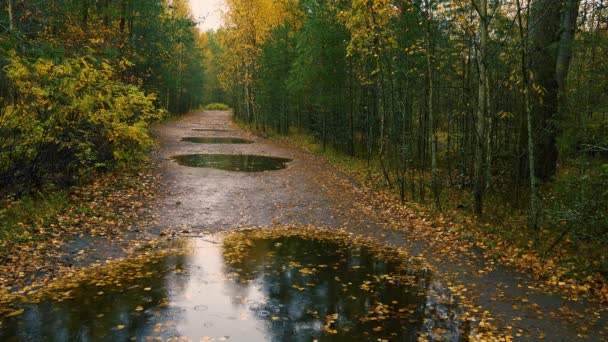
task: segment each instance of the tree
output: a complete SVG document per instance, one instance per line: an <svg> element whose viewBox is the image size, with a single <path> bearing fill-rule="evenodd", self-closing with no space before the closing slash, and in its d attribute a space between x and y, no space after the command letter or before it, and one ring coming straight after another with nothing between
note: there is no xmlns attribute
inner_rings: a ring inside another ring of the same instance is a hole
<svg viewBox="0 0 608 342"><path fill-rule="evenodd" d="M486 119L488 115L489 89L488 64L488 46L490 17L488 15L488 5L487 0L479 0L478 4L476 0L471 0L476 10L479 17L479 28L480 36L477 60L479 80L477 112L475 128L475 167L474 184L475 213L481 217L483 210L483 193L486 186L486 169L491 166L486 164L486 155L489 153L486 138Z"/></svg>
<svg viewBox="0 0 608 342"><path fill-rule="evenodd" d="M533 0L530 4L531 9L529 22L530 34L530 70L533 76L532 80L536 93L532 101L532 110L534 118L535 135L534 139L536 155L535 168L535 173L539 180L548 181L555 176L558 157L557 139L560 116L560 98L559 94L565 91L565 81L569 66L572 47L573 34L575 29L580 0Z"/></svg>

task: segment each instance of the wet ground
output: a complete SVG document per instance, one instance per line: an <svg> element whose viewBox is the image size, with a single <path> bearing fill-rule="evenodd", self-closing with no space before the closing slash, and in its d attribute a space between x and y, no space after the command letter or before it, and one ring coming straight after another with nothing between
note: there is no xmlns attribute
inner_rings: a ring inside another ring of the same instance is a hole
<svg viewBox="0 0 608 342"><path fill-rule="evenodd" d="M265 156L250 155L219 154L191 154L187 155L178 155L171 157L180 165L189 167L206 168L213 168L226 171L245 172L257 172L278 170L285 169L288 163L292 161L291 159Z"/></svg>
<svg viewBox="0 0 608 342"><path fill-rule="evenodd" d="M251 237L247 231L234 234L225 239L209 237L188 239L190 253L176 253L160 258L152 258L103 278L105 282L94 279L84 281L63 301L50 300L26 306L23 314L3 321L0 341L145 340L183 338L193 341L215 340L254 341L308 341L319 340L352 341L388 340L415 341L421 336L457 342L463 329L459 317L462 311L437 283L429 272L403 262L396 253L379 253L369 246L302 236L283 236Z"/></svg>
<svg viewBox="0 0 608 342"><path fill-rule="evenodd" d="M212 144L246 144L253 143L253 141L245 139L240 138L228 137L185 137L180 140L193 143Z"/></svg>
<svg viewBox="0 0 608 342"><path fill-rule="evenodd" d="M231 121L229 112L219 111L209 111L186 116L163 126L156 132L163 148L159 152L160 168L168 194L160 205L157 221L159 229L182 231L216 231L235 227L268 226L279 223L288 224L292 223L325 225L338 227L344 221L337 218L336 208L329 201L324 190L312 179L318 177L323 166L301 152L263 140L242 131ZM234 155L237 160L243 155L274 157L290 159L283 170L252 172L229 172L215 168L184 167L173 158L180 155L198 155L202 154ZM228 137L252 140L254 144L195 144L180 140L195 136L207 138Z"/></svg>
<svg viewBox="0 0 608 342"><path fill-rule="evenodd" d="M493 316L493 324L516 340L606 340L606 319L605 306L563 299L543 292L534 279L505 267L487 267L489 261L466 254L448 257L436 251L413 233L385 230L381 212L360 203L356 184L315 156L279 143L255 137L237 128L226 111L209 111L188 115L157 128L156 133L162 146L157 157L165 194L161 200L150 204L149 216L135 239L172 235L182 236L219 233L241 227L268 227L284 225L312 225L335 229L339 227L360 236L370 237L388 246L403 247L413 256L421 256L435 271L434 276L413 287L402 287L395 291L409 294L409 300L387 293L391 298L382 300L405 305L403 313L415 312L399 324L413 327L400 332L390 321L387 326L356 325L344 323L359 319L364 310L360 300L369 305L375 298L359 292L353 294L358 310L348 311L347 299L338 291L344 284L322 272L304 276L319 276L315 283L323 282L324 296L317 301L328 300L333 310L321 311L307 285L293 282L303 276L297 267L291 267L287 260L307 264L331 263L322 260L334 258L347 264L361 262L361 252L334 255L334 247L299 241L260 241L247 246L247 251L254 251L249 264L229 270L220 242L197 238L192 241L198 252L185 257L169 257L151 267L152 276L116 291L109 289L102 292L89 289L73 294L73 301L46 302L23 313L24 320L11 323L12 336L57 336L49 340L87 340L86 336L99 336L103 339L120 340L129 336L212 336L217 340L298 340L293 336L317 337L321 340L339 340L344 335L327 332L335 327L353 329L353 335L363 340L375 340L383 336L391 340L410 340L414 331L429 332L436 328L450 339L460 339L463 327L452 321L459 309L440 307L439 315L430 320L425 307L433 307L430 295L420 294L420 289L445 289L449 285L460 290L444 296L466 299L469 303L467 310L480 316L486 311ZM285 168L255 172L227 171L217 167L184 167L175 157L181 155L236 155L239 161L246 155L285 158ZM198 144L181 140L186 137L214 138L229 137L253 140L253 144ZM257 311L241 305L243 299L273 304ZM303 303L309 303L311 312L318 311L318 318L293 313ZM360 280L368 275L350 270L337 276ZM381 259L369 258L371 265L383 265ZM211 311L209 301L223 302ZM245 266L258 270L251 277ZM212 322L209 330L200 330L207 322ZM416 303L417 310L401 301ZM205 315L220 315L209 321ZM239 319L244 311L247 319ZM390 335L373 334L385 331ZM269 315L259 317L262 311Z"/></svg>

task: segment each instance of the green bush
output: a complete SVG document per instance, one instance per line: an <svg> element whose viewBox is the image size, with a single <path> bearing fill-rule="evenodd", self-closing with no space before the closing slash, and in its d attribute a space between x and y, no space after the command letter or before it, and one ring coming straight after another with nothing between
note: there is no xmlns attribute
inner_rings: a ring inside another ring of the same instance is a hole
<svg viewBox="0 0 608 342"><path fill-rule="evenodd" d="M206 110L228 110L231 108L227 105L222 103L210 103L203 108Z"/></svg>
<svg viewBox="0 0 608 342"><path fill-rule="evenodd" d="M133 166L146 158L148 149L155 144L148 131L149 123L162 117L164 113L154 107L155 96L146 94L136 86L123 83L118 80L117 73L129 65L125 60L115 67L91 57L69 58L59 62L40 58L33 63L13 54L4 70L13 85L15 95L10 102L6 101L0 112L0 187L5 188L18 186L28 189L34 183L77 180L95 169Z"/></svg>
<svg viewBox="0 0 608 342"><path fill-rule="evenodd" d="M601 164L593 165L580 158L576 165L578 169L557 179L552 186L552 190L543 197L546 204L545 217L545 224L554 225L565 228L569 238L575 243L583 241L593 241L603 244L608 244L608 170Z"/></svg>

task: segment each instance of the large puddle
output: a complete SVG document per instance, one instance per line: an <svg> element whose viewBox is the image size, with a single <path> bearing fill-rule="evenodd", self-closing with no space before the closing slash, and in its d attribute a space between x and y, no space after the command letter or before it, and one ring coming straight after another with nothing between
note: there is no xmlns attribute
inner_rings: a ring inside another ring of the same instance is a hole
<svg viewBox="0 0 608 342"><path fill-rule="evenodd" d="M22 314L0 321L0 341L79 340L140 341L169 339L195 341L379 341L384 340L415 341L419 338L438 340L459 340L459 325L454 318L461 312L439 288L430 274L403 262L403 256L398 253L346 242L316 234L269 234L250 231L230 234L224 240L192 239L192 253L163 256L92 279L69 291L57 290L56 299L26 305Z"/></svg>
<svg viewBox="0 0 608 342"><path fill-rule="evenodd" d="M195 143L210 144L250 144L254 142L247 139L231 137L186 137L181 139L183 141Z"/></svg>
<svg viewBox="0 0 608 342"><path fill-rule="evenodd" d="M280 170L286 168L291 159L275 157L252 155L220 154L193 154L189 155L180 155L172 157L179 165L194 167L205 167L214 168L227 171L233 171L254 172Z"/></svg>
<svg viewBox="0 0 608 342"><path fill-rule="evenodd" d="M194 128L191 130L196 131L204 132L219 133L226 133L237 132L236 130L224 129L203 128Z"/></svg>

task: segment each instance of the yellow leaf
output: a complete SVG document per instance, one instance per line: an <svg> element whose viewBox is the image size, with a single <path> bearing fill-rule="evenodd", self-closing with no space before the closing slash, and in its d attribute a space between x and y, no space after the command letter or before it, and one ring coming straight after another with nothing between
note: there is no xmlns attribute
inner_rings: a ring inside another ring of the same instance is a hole
<svg viewBox="0 0 608 342"><path fill-rule="evenodd" d="M24 311L23 307L22 309L19 309L12 312L4 316L5 318L10 317L12 317L20 315L24 312Z"/></svg>

